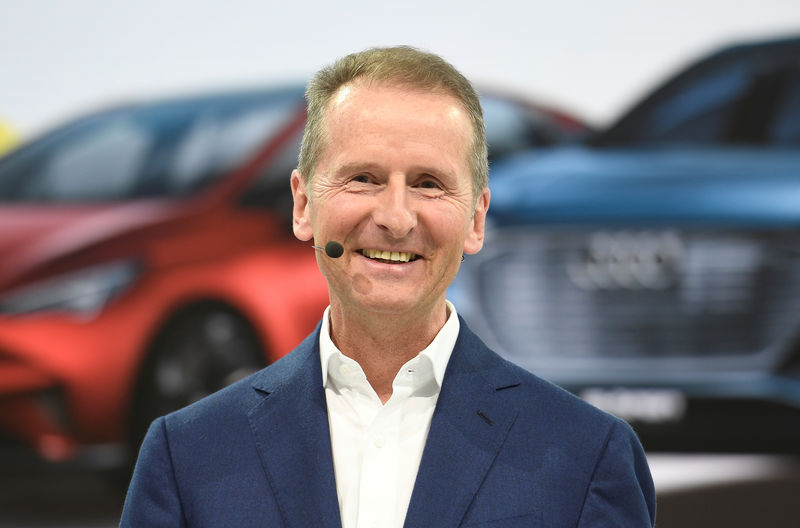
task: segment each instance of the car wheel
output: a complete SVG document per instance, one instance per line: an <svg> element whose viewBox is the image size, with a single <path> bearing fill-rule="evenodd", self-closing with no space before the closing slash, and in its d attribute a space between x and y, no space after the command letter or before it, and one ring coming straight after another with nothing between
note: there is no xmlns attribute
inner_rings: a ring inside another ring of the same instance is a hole
<svg viewBox="0 0 800 528"><path fill-rule="evenodd" d="M262 368L265 364L263 349L254 330L245 319L226 307L216 306L204 306L184 312L167 325L155 341L147 360L143 367L135 397L132 420L132 446L137 449L152 420L160 416L190 404Z"/></svg>

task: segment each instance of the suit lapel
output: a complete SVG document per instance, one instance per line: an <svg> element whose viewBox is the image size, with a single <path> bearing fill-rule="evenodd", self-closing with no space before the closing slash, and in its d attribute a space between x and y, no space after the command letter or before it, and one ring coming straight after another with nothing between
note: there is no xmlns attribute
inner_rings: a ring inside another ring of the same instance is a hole
<svg viewBox="0 0 800 528"><path fill-rule="evenodd" d="M254 381L253 388L264 394L264 398L248 415L264 469L267 475L286 526L300 528L310 527L341 528L331 449L326 402L321 380L318 343L319 328L289 355L266 370Z"/></svg>
<svg viewBox="0 0 800 528"><path fill-rule="evenodd" d="M460 320L461 330L449 362L423 454L405 523L405 528L426 528L432 526L443 528L459 526L467 510L498 453L517 414L517 410L507 404L496 394L497 390L518 385L520 381Z"/></svg>

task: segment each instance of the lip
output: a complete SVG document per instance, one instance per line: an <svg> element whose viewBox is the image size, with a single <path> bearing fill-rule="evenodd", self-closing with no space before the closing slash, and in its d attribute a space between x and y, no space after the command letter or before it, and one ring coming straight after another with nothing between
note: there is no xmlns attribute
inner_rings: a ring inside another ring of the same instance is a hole
<svg viewBox="0 0 800 528"><path fill-rule="evenodd" d="M365 247L356 250L356 253L369 260L376 262L395 265L400 264L408 264L424 259L420 254L406 249L371 247ZM379 256L378 253L383 253L383 256ZM410 260L401 260L407 258Z"/></svg>
<svg viewBox="0 0 800 528"><path fill-rule="evenodd" d="M395 280L402 278L409 278L416 275L416 271L424 260L420 257L408 262L391 262L383 260L377 260L364 256L360 251L356 251L357 259L362 270L375 277L384 275Z"/></svg>

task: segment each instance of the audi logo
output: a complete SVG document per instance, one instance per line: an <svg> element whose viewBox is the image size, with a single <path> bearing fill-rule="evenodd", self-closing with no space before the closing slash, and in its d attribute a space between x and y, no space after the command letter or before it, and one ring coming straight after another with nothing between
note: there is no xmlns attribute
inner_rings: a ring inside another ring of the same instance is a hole
<svg viewBox="0 0 800 528"><path fill-rule="evenodd" d="M622 231L620 232L597 232L590 236L585 247L577 251L567 265L567 272L570 279L578 288L591 291L600 290L665 290L676 286L679 280L681 263L684 253L683 243L678 235L672 231Z"/></svg>

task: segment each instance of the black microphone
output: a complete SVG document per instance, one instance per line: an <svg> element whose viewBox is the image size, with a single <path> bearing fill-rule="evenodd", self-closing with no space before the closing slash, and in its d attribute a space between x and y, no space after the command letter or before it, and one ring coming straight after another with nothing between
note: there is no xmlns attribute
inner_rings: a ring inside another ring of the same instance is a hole
<svg viewBox="0 0 800 528"><path fill-rule="evenodd" d="M339 243L335 241L329 241L324 247L312 245L312 248L322 250L324 250L326 255L331 258L338 258L343 255L344 250L343 246Z"/></svg>

